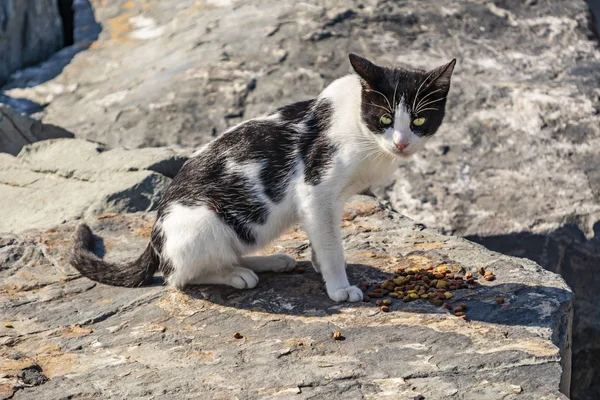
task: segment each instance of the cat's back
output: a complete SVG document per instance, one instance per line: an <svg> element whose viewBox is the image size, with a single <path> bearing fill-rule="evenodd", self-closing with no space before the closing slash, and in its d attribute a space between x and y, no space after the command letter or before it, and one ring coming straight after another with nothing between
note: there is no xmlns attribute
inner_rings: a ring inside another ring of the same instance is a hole
<svg viewBox="0 0 600 400"><path fill-rule="evenodd" d="M284 197L291 176L297 168L306 144L307 128L313 121L313 115L316 99L312 99L291 104L278 109L269 115L248 120L229 129L214 140L200 148L184 165L174 179L166 194L162 203L164 209L169 203L177 202L190 205L210 199L223 203L233 198L238 198L247 201L257 200L257 192L261 192L272 202L277 203Z"/></svg>

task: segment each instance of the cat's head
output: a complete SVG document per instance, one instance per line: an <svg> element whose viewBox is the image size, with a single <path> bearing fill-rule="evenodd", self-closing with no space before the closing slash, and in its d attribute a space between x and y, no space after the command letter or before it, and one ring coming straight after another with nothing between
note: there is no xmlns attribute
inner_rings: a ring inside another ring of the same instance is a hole
<svg viewBox="0 0 600 400"><path fill-rule="evenodd" d="M399 156L409 156L421 149L429 138L436 133L442 122L445 112L446 99L450 86L451 77L456 60L430 71L380 67L357 55L351 53L349 57L352 66L361 79L362 88L361 115L363 123L373 135L374 139L383 150Z"/></svg>

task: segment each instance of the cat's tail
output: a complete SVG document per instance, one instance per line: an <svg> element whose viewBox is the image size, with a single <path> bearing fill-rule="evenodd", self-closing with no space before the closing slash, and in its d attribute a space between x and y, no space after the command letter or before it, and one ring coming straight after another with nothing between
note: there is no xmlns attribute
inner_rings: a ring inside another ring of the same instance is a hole
<svg viewBox="0 0 600 400"><path fill-rule="evenodd" d="M157 270L160 263L160 259L150 243L142 254L134 261L122 264L107 262L95 255L92 251L95 245L95 241L91 230L87 224L80 224L76 229L73 239L73 246L71 254L71 265L77 269L81 274L95 281L113 286L138 287L151 282L154 274Z"/></svg>

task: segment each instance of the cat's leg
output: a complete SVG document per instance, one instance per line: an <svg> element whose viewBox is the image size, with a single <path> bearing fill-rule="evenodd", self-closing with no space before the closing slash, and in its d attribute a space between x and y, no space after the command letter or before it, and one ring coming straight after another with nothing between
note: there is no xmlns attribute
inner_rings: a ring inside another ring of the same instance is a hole
<svg viewBox="0 0 600 400"><path fill-rule="evenodd" d="M218 216L215 212L205 206L190 207L176 204L170 208L160 224L165 241L161 255L170 266L166 279L169 285L180 288L190 285L201 284L223 284L242 289L255 287L258 282L258 278L252 270L239 265L240 254L244 251L244 246L236 235Z"/></svg>
<svg viewBox="0 0 600 400"><path fill-rule="evenodd" d="M341 236L342 205L337 201L332 201L328 193L319 194L317 190L312 190L302 199L302 221L317 259L323 277L325 281L327 292L330 298L336 302L347 301L354 302L362 300L363 294L361 290L355 286L350 286L347 275Z"/></svg>
<svg viewBox="0 0 600 400"><path fill-rule="evenodd" d="M311 242L310 247L311 245L311 259L313 267L317 273L321 273L321 268L319 263L318 258L315 251L313 246Z"/></svg>
<svg viewBox="0 0 600 400"><path fill-rule="evenodd" d="M288 254L281 253L279 254L274 254L266 256L251 256L241 257L239 261L240 265L255 272L283 272L292 270L296 264L296 260Z"/></svg>
<svg viewBox="0 0 600 400"><path fill-rule="evenodd" d="M213 284L219 284L231 286L240 289L250 289L255 287L258 283L259 279L255 273L255 272L250 269L241 267L224 268L223 272L200 276L196 277L187 284L190 285Z"/></svg>

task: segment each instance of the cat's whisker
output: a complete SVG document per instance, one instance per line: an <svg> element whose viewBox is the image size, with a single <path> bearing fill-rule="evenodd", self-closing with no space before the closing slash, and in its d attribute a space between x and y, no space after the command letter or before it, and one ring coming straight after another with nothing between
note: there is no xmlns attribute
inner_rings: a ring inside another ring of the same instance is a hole
<svg viewBox="0 0 600 400"><path fill-rule="evenodd" d="M418 109L425 100L434 94L440 91L442 91L442 89L437 89L437 90L430 92L421 98L417 104L416 108Z"/></svg>
<svg viewBox="0 0 600 400"><path fill-rule="evenodd" d="M430 110L433 111L439 111L439 109L437 108L423 108L425 109L421 109L414 113L417 114L421 112Z"/></svg>
<svg viewBox="0 0 600 400"><path fill-rule="evenodd" d="M444 100L447 97L443 97L435 100L429 101L420 105L422 107ZM419 108L421 107L416 107Z"/></svg>
<svg viewBox="0 0 600 400"><path fill-rule="evenodd" d="M418 98L420 91L422 87L428 80L432 75L433 74L433 70L425 79L418 88L417 92L413 101L413 110L415 109L415 105L416 101Z"/></svg>
<svg viewBox="0 0 600 400"><path fill-rule="evenodd" d="M395 99L396 95L397 88L399 83L399 80L397 80L394 91L393 96L394 111L396 110L396 106L397 104Z"/></svg>
<svg viewBox="0 0 600 400"><path fill-rule="evenodd" d="M393 114L393 111L385 107L371 103L368 103L369 105L380 108L392 114Z"/></svg>
<svg viewBox="0 0 600 400"><path fill-rule="evenodd" d="M428 106L429 105L436 103L445 99L447 97L443 97L423 104L419 107L418 107L416 112L417 112L423 108Z"/></svg>
<svg viewBox="0 0 600 400"><path fill-rule="evenodd" d="M367 89L370 91L381 95L382 96L383 96L387 103L391 110L392 106L389 101L387 97L382 93L378 91L371 89Z"/></svg>

